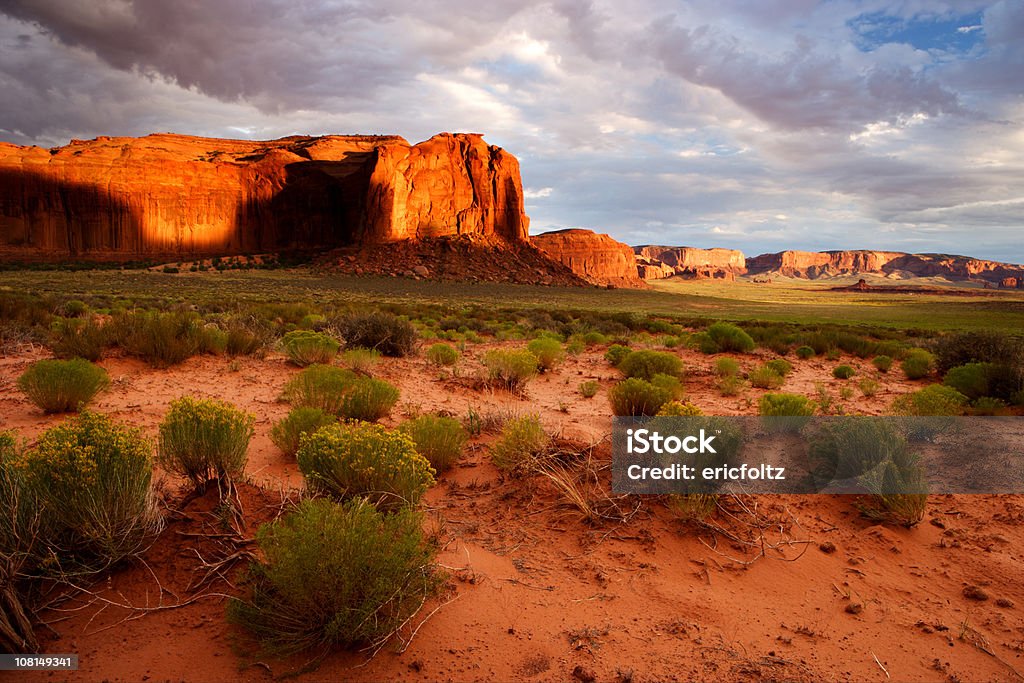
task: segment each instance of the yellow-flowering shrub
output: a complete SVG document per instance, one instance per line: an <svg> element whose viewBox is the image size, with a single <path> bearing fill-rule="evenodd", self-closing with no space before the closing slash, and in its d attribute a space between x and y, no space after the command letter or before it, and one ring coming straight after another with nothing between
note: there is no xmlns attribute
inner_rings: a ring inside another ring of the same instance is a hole
<svg viewBox="0 0 1024 683"><path fill-rule="evenodd" d="M368 423L330 425L303 437L296 455L300 470L313 491L341 499L364 496L383 510L417 504L425 491L435 483L434 471L427 459L417 452L416 445L411 436L396 430L389 430L380 425Z"/></svg>
<svg viewBox="0 0 1024 683"><path fill-rule="evenodd" d="M201 400L190 397L183 397L171 403L169 411L160 425L158 455L160 465L170 472L187 477L198 488L213 479L230 479L242 473L247 457L247 449L254 432L254 417L230 404L215 400Z"/></svg>
<svg viewBox="0 0 1024 683"><path fill-rule="evenodd" d="M152 476L151 446L138 431L118 424L98 413L85 412L48 430L41 436L36 446L24 454L21 461L26 487L39 502L45 531L41 540L48 548L47 556L60 563L62 571L74 566L102 569L142 550L146 542L162 525L150 487Z"/></svg>
<svg viewBox="0 0 1024 683"><path fill-rule="evenodd" d="M703 413L700 408L693 404L688 402L674 401L670 401L662 406L660 410L657 412L657 416L673 416L677 417L692 416L701 416Z"/></svg>

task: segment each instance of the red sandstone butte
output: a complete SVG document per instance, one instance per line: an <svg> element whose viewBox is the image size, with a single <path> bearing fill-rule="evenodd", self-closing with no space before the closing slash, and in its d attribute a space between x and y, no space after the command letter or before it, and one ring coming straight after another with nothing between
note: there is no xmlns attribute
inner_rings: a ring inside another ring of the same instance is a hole
<svg viewBox="0 0 1024 683"><path fill-rule="evenodd" d="M646 286L639 276L632 248L606 235L583 229L565 229L532 236L531 243L554 259L569 267L577 275L594 284L619 287L640 288Z"/></svg>
<svg viewBox="0 0 1024 683"><path fill-rule="evenodd" d="M247 141L158 134L138 138L104 137L51 149L0 143L0 257L8 259L91 259L126 260L159 257L190 257L385 243L436 236L477 235L512 243L525 243L529 236L518 163L514 156L483 141L482 135L442 133L413 146L398 136L295 136L269 141Z"/></svg>

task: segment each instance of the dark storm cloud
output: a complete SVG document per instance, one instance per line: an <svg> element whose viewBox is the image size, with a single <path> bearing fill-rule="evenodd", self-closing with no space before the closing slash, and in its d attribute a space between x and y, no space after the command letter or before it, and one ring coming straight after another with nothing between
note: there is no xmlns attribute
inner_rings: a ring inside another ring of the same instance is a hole
<svg viewBox="0 0 1024 683"><path fill-rule="evenodd" d="M943 249L1024 259L1024 250L1006 237L1020 227L1024 105L1024 4L975 0L782 0L681 3L674 0L592 1L338 0L219 0L215 2L146 0L6 0L0 8L0 139L26 144L61 145L69 138L169 130L202 135L268 138L297 133L392 132L416 141L442 130L479 130L520 157L535 230L583 225L629 240L737 246L749 252L787 248L917 248L928 239Z"/></svg>

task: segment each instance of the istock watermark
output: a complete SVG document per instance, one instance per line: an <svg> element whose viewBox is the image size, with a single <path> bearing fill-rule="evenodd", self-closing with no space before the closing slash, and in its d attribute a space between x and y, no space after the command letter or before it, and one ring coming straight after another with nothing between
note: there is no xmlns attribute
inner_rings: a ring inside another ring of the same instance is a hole
<svg viewBox="0 0 1024 683"><path fill-rule="evenodd" d="M613 490L617 493L658 494L731 492L760 493L853 493L878 495L932 493L1024 493L1024 417L895 417L867 416L793 417L697 417L616 418L613 431Z"/></svg>

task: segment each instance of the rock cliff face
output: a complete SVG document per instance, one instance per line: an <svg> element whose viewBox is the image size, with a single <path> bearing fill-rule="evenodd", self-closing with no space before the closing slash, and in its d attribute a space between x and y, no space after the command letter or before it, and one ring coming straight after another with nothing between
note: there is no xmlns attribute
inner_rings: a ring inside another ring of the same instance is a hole
<svg viewBox="0 0 1024 683"><path fill-rule="evenodd" d="M897 279L920 277L941 277L953 280L972 280L1012 288L1020 287L1024 279L1024 266L1003 263L961 256L857 250L818 252L787 251L771 254L765 254L746 260L750 274L774 274L790 277L811 279L844 275L875 274Z"/></svg>
<svg viewBox="0 0 1024 683"><path fill-rule="evenodd" d="M51 259L73 258L126 260L159 257L187 257L381 243L435 236L474 234L505 242L526 242L528 231L517 159L474 134L441 134L415 146L396 136L291 137L267 142L213 139L159 133L141 138L99 138L49 150L0 143L0 258Z"/></svg>
<svg viewBox="0 0 1024 683"><path fill-rule="evenodd" d="M723 279L734 280L736 276L747 272L745 255L740 251L720 248L704 249L689 247L672 247L649 245L633 247L636 256L638 272L645 279L656 279L674 276L692 279Z"/></svg>
<svg viewBox="0 0 1024 683"><path fill-rule="evenodd" d="M766 254L748 259L747 264L751 273L771 273L791 277L814 279L825 276L832 276L880 272L887 263L905 254L894 252L867 251L836 251L820 252L786 251L775 254Z"/></svg>
<svg viewBox="0 0 1024 683"><path fill-rule="evenodd" d="M531 243L554 259L568 267L577 275L594 284L636 288L645 286L639 275L632 248L605 235L582 229L566 229L532 236Z"/></svg>

